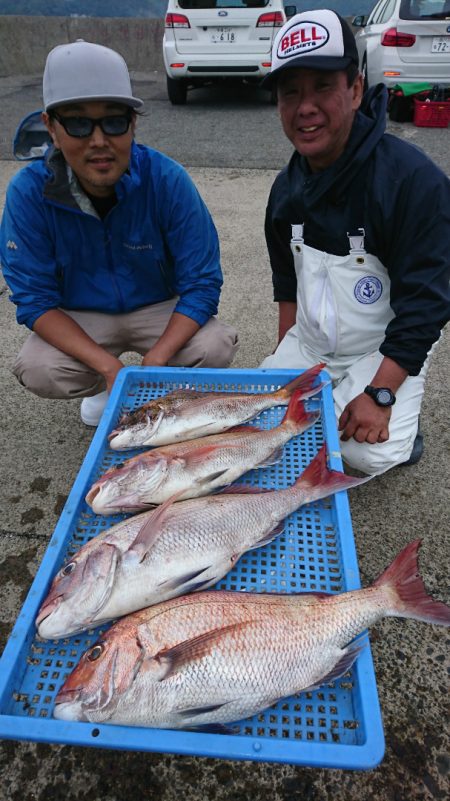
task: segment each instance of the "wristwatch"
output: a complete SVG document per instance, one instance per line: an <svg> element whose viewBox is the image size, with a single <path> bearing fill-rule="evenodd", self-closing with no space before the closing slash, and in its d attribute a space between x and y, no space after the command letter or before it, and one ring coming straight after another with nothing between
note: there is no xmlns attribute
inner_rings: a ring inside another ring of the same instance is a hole
<svg viewBox="0 0 450 801"><path fill-rule="evenodd" d="M367 385L363 391L370 396L378 406L383 407L389 407L395 404L396 400L396 397L392 391L388 388L382 387L375 387L371 385Z"/></svg>

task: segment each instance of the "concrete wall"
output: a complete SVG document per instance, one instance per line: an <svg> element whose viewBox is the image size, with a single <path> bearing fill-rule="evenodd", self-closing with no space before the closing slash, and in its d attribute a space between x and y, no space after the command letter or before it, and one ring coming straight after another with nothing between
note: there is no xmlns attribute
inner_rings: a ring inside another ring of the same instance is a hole
<svg viewBox="0 0 450 801"><path fill-rule="evenodd" d="M73 41L80 38L110 47L120 53L125 59L130 70L137 71L163 70L162 41L165 22L161 19L123 18L82 18L60 17L0 16L0 76L42 74L48 52L56 45Z"/></svg>

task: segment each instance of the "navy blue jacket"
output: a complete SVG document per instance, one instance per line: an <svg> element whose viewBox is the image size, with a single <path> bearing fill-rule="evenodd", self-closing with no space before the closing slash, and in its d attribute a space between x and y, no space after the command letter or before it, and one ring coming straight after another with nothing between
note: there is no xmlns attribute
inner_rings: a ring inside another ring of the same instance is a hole
<svg viewBox="0 0 450 801"><path fill-rule="evenodd" d="M32 329L34 322L45 312L54 308L103 312L109 314L123 313L179 296L175 309L203 326L217 311L222 281L217 233L209 213L187 172L179 164L157 151L133 142L129 168L116 185L117 204L101 219L67 166L60 152L50 147L46 157L24 167L10 182L1 226L0 253L4 277L11 291L11 300L17 305L17 320Z"/></svg>
<svg viewBox="0 0 450 801"><path fill-rule="evenodd" d="M296 277L290 245L292 223L304 223L305 244L342 257L349 249L347 233L356 233L358 228L365 228L365 250L377 257L387 269L391 284L391 307L396 315L388 325L379 351L395 361L412 375L418 375L432 345L439 337L441 329L450 318L450 182L443 172L418 148L385 132L387 90L380 84L365 95L361 109L357 112L347 147L339 159L324 171L312 174L303 156L296 152L274 182L267 205L265 230L273 276L274 300L296 302Z"/></svg>

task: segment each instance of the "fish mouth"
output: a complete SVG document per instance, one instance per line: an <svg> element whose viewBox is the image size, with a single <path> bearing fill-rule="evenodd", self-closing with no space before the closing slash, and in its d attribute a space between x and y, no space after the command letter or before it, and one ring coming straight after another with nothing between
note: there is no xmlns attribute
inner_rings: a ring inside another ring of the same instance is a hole
<svg viewBox="0 0 450 801"><path fill-rule="evenodd" d="M66 688L63 685L58 692L55 698L55 705L71 703L78 701L81 691L81 687L76 687L72 689Z"/></svg>
<svg viewBox="0 0 450 801"><path fill-rule="evenodd" d="M79 687L73 690L67 690L62 687L55 698L55 703L53 711L53 717L57 719L71 721L87 721L88 719L84 713L81 698L81 691Z"/></svg>
<svg viewBox="0 0 450 801"><path fill-rule="evenodd" d="M41 607L35 622L37 630L38 636L45 640L53 640L68 637L82 632L89 628L92 624L88 621L82 625L74 621L70 624L61 620L61 616L56 614L60 608L60 601L47 604Z"/></svg>
<svg viewBox="0 0 450 801"><path fill-rule="evenodd" d="M87 504L93 508L93 506L95 499L98 495L100 491L100 487L98 484L94 484L88 492L85 498Z"/></svg>
<svg viewBox="0 0 450 801"><path fill-rule="evenodd" d="M122 450L133 447L136 439L141 431L146 428L144 425L135 425L131 427L119 427L108 434L108 440L111 448L117 450Z"/></svg>
<svg viewBox="0 0 450 801"><path fill-rule="evenodd" d="M134 422L131 418L127 420L121 418L118 427L111 432L108 436L109 443L111 448L119 450L135 446L141 446L151 444L151 439L157 432L164 417L164 412L160 411L156 417L146 414L144 418Z"/></svg>
<svg viewBox="0 0 450 801"><path fill-rule="evenodd" d="M123 434L126 429L125 426L118 426L118 427L112 430L107 436L108 441L111 443L111 441L122 434Z"/></svg>
<svg viewBox="0 0 450 801"><path fill-rule="evenodd" d="M59 608L61 601L62 595L58 595L53 598L47 599L41 607L36 618L36 626L38 630L39 635L42 636L40 629L42 623L46 620Z"/></svg>
<svg viewBox="0 0 450 801"><path fill-rule="evenodd" d="M103 487L99 486L91 489L86 497L86 501L93 511L97 514L111 514L123 512L138 512L152 507L156 504L141 501L138 494L131 492L124 494L119 494L115 497L108 497L108 493L104 494Z"/></svg>

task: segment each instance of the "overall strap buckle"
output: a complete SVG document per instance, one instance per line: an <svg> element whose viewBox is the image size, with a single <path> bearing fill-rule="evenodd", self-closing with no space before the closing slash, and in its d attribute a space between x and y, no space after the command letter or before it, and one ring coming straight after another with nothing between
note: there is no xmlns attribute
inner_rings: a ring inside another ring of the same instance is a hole
<svg viewBox="0 0 450 801"><path fill-rule="evenodd" d="M347 233L350 248L349 251L350 254L365 254L366 252L364 247L365 229L363 228L357 228L358 233L353 235L348 232Z"/></svg>
<svg viewBox="0 0 450 801"><path fill-rule="evenodd" d="M291 243L296 243L303 244L304 242L303 234L304 224L292 224L291 227L292 234L291 239Z"/></svg>

